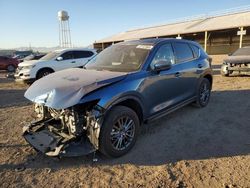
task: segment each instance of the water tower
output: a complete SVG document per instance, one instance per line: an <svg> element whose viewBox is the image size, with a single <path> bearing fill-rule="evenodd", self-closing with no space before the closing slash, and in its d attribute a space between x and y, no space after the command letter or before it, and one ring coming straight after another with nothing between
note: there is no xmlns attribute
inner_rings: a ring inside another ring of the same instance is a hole
<svg viewBox="0 0 250 188"><path fill-rule="evenodd" d="M60 47L67 48L72 47L71 40L70 30L69 23L69 16L67 12L63 10L58 12L59 26L59 43Z"/></svg>

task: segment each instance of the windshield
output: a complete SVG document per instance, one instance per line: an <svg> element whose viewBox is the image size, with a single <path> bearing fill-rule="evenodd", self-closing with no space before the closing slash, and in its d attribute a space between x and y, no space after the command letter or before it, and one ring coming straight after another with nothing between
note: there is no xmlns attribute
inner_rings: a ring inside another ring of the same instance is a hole
<svg viewBox="0 0 250 188"><path fill-rule="evenodd" d="M249 55L250 55L250 48L241 48L237 50L231 55L236 56Z"/></svg>
<svg viewBox="0 0 250 188"><path fill-rule="evenodd" d="M99 54L92 59L85 67L87 69L101 70L105 70L119 72L132 72L140 69L141 66L144 62L149 52L152 47L151 45L140 45L122 44L118 44L107 48L104 50Z"/></svg>
<svg viewBox="0 0 250 188"><path fill-rule="evenodd" d="M40 60L47 60L45 61L54 59L61 53L58 52L51 52L41 58Z"/></svg>

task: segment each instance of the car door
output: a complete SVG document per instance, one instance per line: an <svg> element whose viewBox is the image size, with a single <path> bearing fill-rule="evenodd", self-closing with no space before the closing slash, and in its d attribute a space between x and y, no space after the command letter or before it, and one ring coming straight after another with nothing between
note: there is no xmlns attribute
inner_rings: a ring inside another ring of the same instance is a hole
<svg viewBox="0 0 250 188"><path fill-rule="evenodd" d="M2 57L0 57L0 70L1 70L5 69L5 65L4 58Z"/></svg>
<svg viewBox="0 0 250 188"><path fill-rule="evenodd" d="M77 66L77 62L75 58L74 59L73 51L68 51L63 53L59 56L63 59L59 60L55 60L57 61L55 65L57 65L54 68L56 71L65 69L70 68L78 67Z"/></svg>
<svg viewBox="0 0 250 188"><path fill-rule="evenodd" d="M171 43L166 43L159 47L159 48L156 52L150 65L150 69L149 74L143 83L144 87L143 96L147 102L147 106L149 110L149 115L151 116L155 114L165 110L175 105L180 101L180 97L182 89L181 81L177 75L178 71L175 66L175 59L173 49ZM164 60L171 61L172 67L167 70L163 70L159 72L153 71L155 63L160 60Z"/></svg>
<svg viewBox="0 0 250 188"><path fill-rule="evenodd" d="M197 85L198 79L197 68L197 58L194 54L189 44L185 42L174 42L172 43L174 51L174 52L176 59L175 65L173 66L176 71L176 73L178 76L180 87L179 95L180 101L182 101L186 100L195 96L196 92Z"/></svg>
<svg viewBox="0 0 250 188"><path fill-rule="evenodd" d="M7 69L7 68L9 64L9 60L11 60L7 57L2 57L2 60L0 60L1 61L1 65L2 65L1 69L5 69L3 70Z"/></svg>
<svg viewBox="0 0 250 188"><path fill-rule="evenodd" d="M82 67L83 66L91 59L94 54L92 51L84 50L76 50L74 51L73 51L75 59L76 59L77 63L76 63L78 67Z"/></svg>

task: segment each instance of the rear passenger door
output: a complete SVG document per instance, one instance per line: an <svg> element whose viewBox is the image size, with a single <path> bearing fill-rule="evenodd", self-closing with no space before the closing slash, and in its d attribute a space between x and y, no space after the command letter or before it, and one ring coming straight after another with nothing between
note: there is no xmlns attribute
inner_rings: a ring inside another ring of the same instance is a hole
<svg viewBox="0 0 250 188"><path fill-rule="evenodd" d="M179 81L180 86L181 90L181 94L180 98L182 102L183 101L192 97L195 96L197 83L198 81L197 67L197 63L196 61L198 57L196 57L190 45L190 44L183 42L174 42L172 43L173 47L176 61L175 60L175 64L172 68L176 70L176 76Z"/></svg>
<svg viewBox="0 0 250 188"><path fill-rule="evenodd" d="M87 51L79 50L75 50L77 51L73 51L73 53L77 63L77 66L83 66L91 59L94 54L92 51L85 50Z"/></svg>

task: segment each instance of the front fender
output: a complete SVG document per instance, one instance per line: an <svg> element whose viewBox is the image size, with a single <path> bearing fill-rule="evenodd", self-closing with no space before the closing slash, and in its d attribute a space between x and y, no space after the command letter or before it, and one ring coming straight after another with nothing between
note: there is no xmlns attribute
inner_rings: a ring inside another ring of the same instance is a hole
<svg viewBox="0 0 250 188"><path fill-rule="evenodd" d="M111 86L111 88L110 89L106 89L106 88L93 92L86 96L81 99L80 102L81 104L92 101L96 100L98 101L97 105L100 106L106 110L107 110L120 103L126 100L130 99L134 100L139 103L143 112L143 116L144 115L148 113L144 110L149 108L146 107L146 103L147 104L143 96L138 92L136 90L132 91L127 91L124 89L118 92L119 91L114 91Z"/></svg>
<svg viewBox="0 0 250 188"><path fill-rule="evenodd" d="M123 93L116 96L115 96L108 101L104 101L100 100L98 104L100 105L103 104L105 105L103 107L108 110L109 109L118 104L129 99L131 100L131 99L135 101L139 104L140 104L141 108L143 112L144 115L145 104L143 97L141 94L135 91L131 91L129 92Z"/></svg>
<svg viewBox="0 0 250 188"><path fill-rule="evenodd" d="M120 82L106 86L105 86L94 91L88 94L81 99L79 103L83 103L95 100L98 100L98 105L105 109L109 109L113 106L128 99L130 99L134 100L140 104L141 108L143 111L143 115L148 115L146 114L148 113L143 110L148 109L147 106L147 102L139 91L140 91L144 84L144 75L140 76L136 75L131 78L129 78Z"/></svg>

